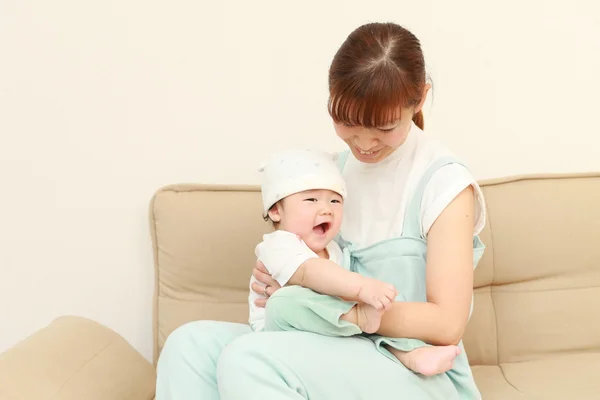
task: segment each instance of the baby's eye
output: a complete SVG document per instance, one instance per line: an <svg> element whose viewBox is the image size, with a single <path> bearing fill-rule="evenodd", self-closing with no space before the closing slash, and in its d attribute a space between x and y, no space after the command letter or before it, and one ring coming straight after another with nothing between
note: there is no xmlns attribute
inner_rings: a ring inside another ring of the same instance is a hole
<svg viewBox="0 0 600 400"><path fill-rule="evenodd" d="M316 198L308 198L306 199L305 200L305 201L314 202L318 201L317 200Z"/></svg>
<svg viewBox="0 0 600 400"><path fill-rule="evenodd" d="M341 203L341 201L336 199L332 200L332 203Z"/></svg>

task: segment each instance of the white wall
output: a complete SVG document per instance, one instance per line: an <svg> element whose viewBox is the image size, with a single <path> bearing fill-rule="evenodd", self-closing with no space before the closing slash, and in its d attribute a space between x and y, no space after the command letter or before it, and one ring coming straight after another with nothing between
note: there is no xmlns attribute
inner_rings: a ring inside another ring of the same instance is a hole
<svg viewBox="0 0 600 400"><path fill-rule="evenodd" d="M340 149L326 112L328 66L336 49L352 29L370 20L392 20L411 28L422 40L435 89L435 102L426 109L428 126L471 165L478 178L525 173L600 170L600 129L597 97L600 92L600 7L593 1L482 2L478 1L317 1L310 3L236 1L218 2L78 1L4 0L0 2L0 352L63 313L90 317L118 331L149 359L151 355L151 302L153 274L147 220L147 203L157 187L174 182L258 183L255 168L261 159L275 149L295 145Z"/></svg>

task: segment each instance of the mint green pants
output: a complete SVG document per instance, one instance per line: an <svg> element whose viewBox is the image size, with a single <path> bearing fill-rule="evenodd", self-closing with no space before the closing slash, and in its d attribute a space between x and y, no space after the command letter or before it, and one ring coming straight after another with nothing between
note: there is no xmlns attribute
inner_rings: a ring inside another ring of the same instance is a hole
<svg viewBox="0 0 600 400"><path fill-rule="evenodd" d="M278 290L268 301L266 310L265 331L304 331L329 336L337 336L346 337L362 334L360 328L356 325L340 319L342 315L348 312L357 303L342 300L336 297L321 294L300 286L290 286ZM417 339L391 338L374 335L363 335L367 338L372 339L380 353L396 362L400 362L385 348L386 344L399 350L408 351L429 345L422 341Z"/></svg>
<svg viewBox="0 0 600 400"><path fill-rule="evenodd" d="M339 316L348 311L354 304L298 287L288 287L278 291L267 303L266 331L254 333L248 325L211 321L200 321L189 323L177 329L169 336L159 359L156 400L177 400L196 399L209 400L228 399L260 400L269 399L280 400L303 399L326 400L381 399L464 399L446 374L425 378L407 369L371 338L359 335L360 331L356 325L339 320Z"/></svg>
<svg viewBox="0 0 600 400"><path fill-rule="evenodd" d="M166 341L157 366L156 400L307 400L415 399L450 400L460 398L451 380L444 374L432 377L424 377L413 373L400 364L391 361L374 350L373 341L360 336L350 337L334 337L299 331L262 332L254 333L248 325L211 321L198 321L184 325L173 332Z"/></svg>
<svg viewBox="0 0 600 400"><path fill-rule="evenodd" d="M320 294L309 289L299 286L288 286L280 289L270 297L266 308L265 331L303 331L316 333L329 336L351 336L362 333L357 325L339 319L343 315L349 311L357 302L347 302L335 297Z"/></svg>

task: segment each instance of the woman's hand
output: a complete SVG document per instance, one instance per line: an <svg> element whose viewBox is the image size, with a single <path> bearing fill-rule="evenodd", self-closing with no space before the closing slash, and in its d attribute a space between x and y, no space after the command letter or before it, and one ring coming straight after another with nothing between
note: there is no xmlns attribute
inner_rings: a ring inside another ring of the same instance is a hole
<svg viewBox="0 0 600 400"><path fill-rule="evenodd" d="M268 271L262 262L257 260L256 265L253 271L253 275L259 283L253 283L251 287L253 291L261 295L265 295L266 293L267 299L262 298L255 300L255 304L260 307L265 307L268 299L276 291L281 288L278 282L272 278Z"/></svg>

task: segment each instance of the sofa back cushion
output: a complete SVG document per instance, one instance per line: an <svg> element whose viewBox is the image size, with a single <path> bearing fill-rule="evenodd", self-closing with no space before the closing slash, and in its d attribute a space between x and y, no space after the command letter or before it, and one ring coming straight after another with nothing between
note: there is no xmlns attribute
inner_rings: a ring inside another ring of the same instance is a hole
<svg viewBox="0 0 600 400"><path fill-rule="evenodd" d="M494 364L543 359L551 355L583 352L592 350L600 351L600 319L596 318L600 309L600 206L600 173L526 177L495 180L482 183L487 205L488 219L482 239L488 247L475 275L475 308L464 341L471 364Z"/></svg>

